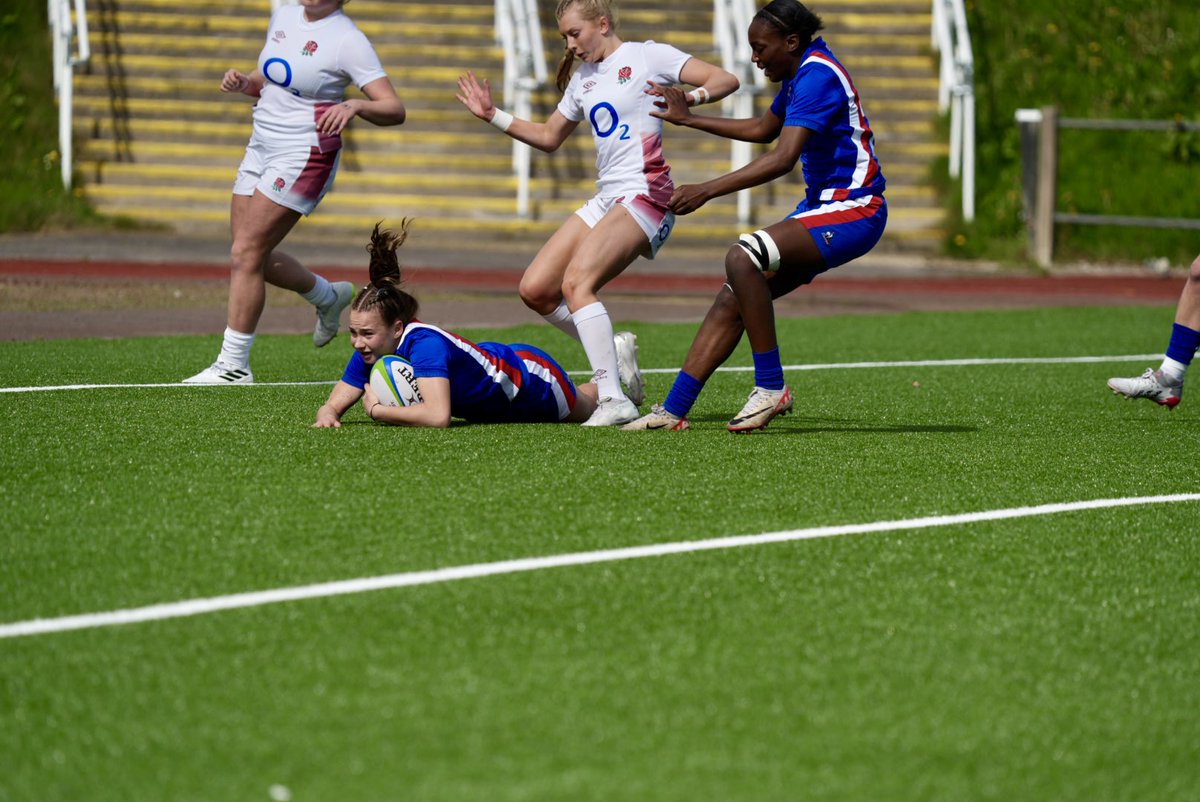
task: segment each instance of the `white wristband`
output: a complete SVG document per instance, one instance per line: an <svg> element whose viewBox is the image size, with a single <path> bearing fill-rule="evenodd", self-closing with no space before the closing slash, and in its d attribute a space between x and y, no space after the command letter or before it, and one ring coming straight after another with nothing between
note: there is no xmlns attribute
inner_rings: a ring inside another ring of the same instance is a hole
<svg viewBox="0 0 1200 802"><path fill-rule="evenodd" d="M697 88L692 92L688 93L689 106L697 106L706 103L709 99L710 96L708 91L702 86Z"/></svg>
<svg viewBox="0 0 1200 802"><path fill-rule="evenodd" d="M513 115L499 108L495 108L493 117L488 122L502 131L507 131L514 119Z"/></svg>

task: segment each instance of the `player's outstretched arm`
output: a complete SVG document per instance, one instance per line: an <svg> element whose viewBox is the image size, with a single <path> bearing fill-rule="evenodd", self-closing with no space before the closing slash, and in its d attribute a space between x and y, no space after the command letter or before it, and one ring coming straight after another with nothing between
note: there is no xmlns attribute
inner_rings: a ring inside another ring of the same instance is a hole
<svg viewBox="0 0 1200 802"><path fill-rule="evenodd" d="M693 114L691 110L692 104L687 94L680 87L649 83L646 92L663 98L655 104L659 109L651 114L673 124L692 128L730 139L758 143L770 143L778 137L783 126L783 121L768 110L759 118L728 118Z"/></svg>
<svg viewBox="0 0 1200 802"><path fill-rule="evenodd" d="M457 98L473 115L505 132L511 137L545 152L556 151L579 123L568 120L556 109L545 123L538 123L518 118L497 107L492 98L488 80L479 81L469 69L466 74L459 77Z"/></svg>
<svg viewBox="0 0 1200 802"><path fill-rule="evenodd" d="M701 207L709 200L751 187L758 186L787 174L793 169L808 138L812 132L808 129L796 126L786 127L776 147L758 157L740 169L697 185L684 185L676 188L668 205L675 214L687 214Z"/></svg>
<svg viewBox="0 0 1200 802"><path fill-rule="evenodd" d="M359 398L363 394L362 390L340 380L334 387L327 401L318 409L315 422L313 428L340 428L342 416Z"/></svg>
<svg viewBox="0 0 1200 802"><path fill-rule="evenodd" d="M680 81L696 88L686 94L691 107L719 101L738 90L740 83L736 76L720 67L693 57L686 62L680 73Z"/></svg>
<svg viewBox="0 0 1200 802"><path fill-rule="evenodd" d="M439 378L417 378L417 387L423 400L419 403L404 407L383 406L369 385L365 389L363 401L364 409L371 418L377 422L418 427L448 428L451 418L450 379Z"/></svg>

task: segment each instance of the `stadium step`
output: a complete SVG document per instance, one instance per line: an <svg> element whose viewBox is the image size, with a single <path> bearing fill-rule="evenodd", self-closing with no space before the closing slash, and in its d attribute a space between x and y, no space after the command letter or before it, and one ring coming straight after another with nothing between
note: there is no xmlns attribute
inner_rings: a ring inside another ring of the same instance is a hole
<svg viewBox="0 0 1200 802"><path fill-rule="evenodd" d="M556 154L531 153L533 220L517 217L511 141L475 119L454 99L457 77L468 68L500 85L504 55L495 42L494 0L457 0L444 4L356 0L348 12L371 39L410 113L404 126L386 130L358 122L347 131L337 186L305 226L316 226L331 236L358 236L370 220L420 214L422 230L454 240L467 231L504 238L544 236L594 190L594 154L587 132L576 132ZM94 58L75 78L75 122L78 168L84 191L100 211L167 225L227 231L229 190L250 129L251 100L217 92L219 77L230 67L250 69L266 32L267 0L228 0L202 16L173 0L118 0L89 8ZM890 224L882 248L926 250L940 246L943 208L929 166L948 152L936 121L936 64L929 48L929 0L830 0L819 8L826 21L826 39L853 74L871 119L889 185ZM618 22L624 39L667 41L701 58L717 61L712 38L712 8L700 0L621 0ZM730 170L730 143L689 130L669 129L667 151L677 183L697 182ZM674 241L725 242L746 227L736 222L736 201L727 197L682 220ZM804 190L795 174L751 193L756 225L767 224L791 212ZM553 3L541 0L543 38L551 75L563 48L552 18ZM550 85L534 94L534 117L545 118L559 101L559 93ZM759 113L770 104L773 86L755 99Z"/></svg>

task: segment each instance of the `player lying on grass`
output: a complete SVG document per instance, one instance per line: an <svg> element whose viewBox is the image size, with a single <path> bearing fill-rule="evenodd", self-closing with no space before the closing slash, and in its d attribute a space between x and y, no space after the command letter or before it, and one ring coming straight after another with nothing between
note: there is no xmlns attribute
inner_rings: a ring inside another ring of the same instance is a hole
<svg viewBox="0 0 1200 802"><path fill-rule="evenodd" d="M1175 319L1164 360L1158 370L1148 367L1141 376L1130 378L1110 378L1107 384L1112 391L1129 399L1146 398L1171 409L1181 402L1184 376L1200 345L1200 255L1191 265L1188 277L1178 302Z"/></svg>
<svg viewBox="0 0 1200 802"><path fill-rule="evenodd" d="M597 405L597 388L592 382L576 387L553 358L540 349L525 344L473 343L455 334L417 320L418 301L400 287L401 275L396 252L408 233L404 223L399 234L375 226L370 245L370 283L363 287L350 306L349 323L350 340L355 350L341 378L316 415L315 427L340 427L342 416L362 397L364 412L378 423L447 428L452 417L475 422L585 422ZM368 384L371 367L380 357L396 353L411 362L423 403L395 407L382 405Z"/></svg>

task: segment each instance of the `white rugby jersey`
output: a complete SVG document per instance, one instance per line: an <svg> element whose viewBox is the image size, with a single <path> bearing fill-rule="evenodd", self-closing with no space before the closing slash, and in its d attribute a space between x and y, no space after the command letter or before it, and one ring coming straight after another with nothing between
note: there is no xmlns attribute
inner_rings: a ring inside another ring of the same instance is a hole
<svg viewBox="0 0 1200 802"><path fill-rule="evenodd" d="M341 136L318 136L315 123L324 109L343 100L345 89L352 80L358 88L387 74L369 41L346 15L339 10L316 22L306 21L301 5L284 5L272 16L266 42L258 59L258 68L266 80L253 114L254 136L271 143L316 146L324 153L341 147Z"/></svg>
<svg viewBox="0 0 1200 802"><path fill-rule="evenodd" d="M584 63L574 72L557 108L562 115L572 121L588 121L597 151L598 195L648 194L665 205L674 188L662 152L662 120L650 115L658 98L644 93L648 80L661 84L678 84L681 70L691 56L669 45L648 41L643 43L625 42L600 63Z"/></svg>

